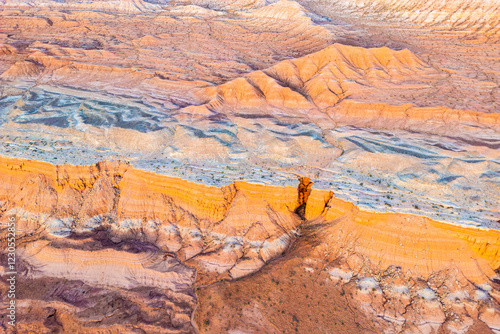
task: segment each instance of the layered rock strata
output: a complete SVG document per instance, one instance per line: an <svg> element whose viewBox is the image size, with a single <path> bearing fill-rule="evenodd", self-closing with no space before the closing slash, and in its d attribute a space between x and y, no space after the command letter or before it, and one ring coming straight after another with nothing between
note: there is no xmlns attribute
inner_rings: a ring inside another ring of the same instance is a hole
<svg viewBox="0 0 500 334"><path fill-rule="evenodd" d="M209 187L135 169L126 164L105 162L90 166L53 165L26 160L2 158L1 169L3 180L0 197L2 204L2 221L15 216L18 232L19 280L28 285L65 280L70 291L58 292L49 289L45 293L54 300L51 311L29 296L19 309L22 326L41 326L40 320L28 317L32 305L40 305L36 312L55 312L56 323L67 331L69 327L65 320L76 306L81 311L97 301L82 296L64 300L60 295L77 293L70 287L76 284L80 292L92 288L96 295L108 290L138 306L139 323L135 324L116 318L112 321L102 322L110 313L99 314L100 323L94 323L83 313L75 313L71 322L92 328L148 329L145 314L152 311L137 304L135 293L162 291L161 300L175 304L168 323L150 324L164 329L170 326L181 331L193 330L187 305L194 305L192 288L222 279L235 279L254 273L271 261L281 256L297 240L306 237L312 248L309 257L324 264L323 270L330 270L333 277L357 277L359 282L392 270L398 272L403 283L412 280L429 282L440 277L485 291L493 313L480 313L487 323L495 327L493 318L497 311L496 271L499 267L500 232L493 230L469 229L441 223L413 215L371 213L362 211L352 204L334 197L332 192L312 189L310 180L303 178L297 187L273 187L237 182L223 188ZM418 316L430 321L426 313L419 309ZM117 306L111 313L120 312L122 306ZM44 322L45 329L55 325Z"/></svg>

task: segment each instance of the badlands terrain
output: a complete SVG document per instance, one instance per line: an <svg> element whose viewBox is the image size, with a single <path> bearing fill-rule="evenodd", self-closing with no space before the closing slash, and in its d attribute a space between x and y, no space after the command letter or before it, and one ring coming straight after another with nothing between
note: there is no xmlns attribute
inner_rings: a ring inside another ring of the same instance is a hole
<svg viewBox="0 0 500 334"><path fill-rule="evenodd" d="M0 0L0 333L500 333L500 0L301 0L297 1L237 0L102 0L98 1ZM16 325L9 325L7 223L16 221Z"/></svg>

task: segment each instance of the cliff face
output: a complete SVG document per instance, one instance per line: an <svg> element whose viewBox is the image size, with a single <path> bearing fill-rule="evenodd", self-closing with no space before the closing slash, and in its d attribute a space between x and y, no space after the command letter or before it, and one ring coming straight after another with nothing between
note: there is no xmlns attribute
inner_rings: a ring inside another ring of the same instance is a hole
<svg viewBox="0 0 500 334"><path fill-rule="evenodd" d="M346 199L381 212L404 206L405 213L423 214L433 219L492 227L497 220L498 149L499 141L497 36L495 25L499 16L489 13L498 7L498 1L454 1L451 5L436 1L331 2L325 1L233 1L178 1L174 2L116 1L83 2L67 1L12 1L0 4L0 40L0 154L62 164L92 164L105 160L127 160L135 167L215 186L242 180L295 187L293 173L317 179L324 190L334 184ZM385 190L378 181L397 176L397 194L385 203L376 201L377 195Z"/></svg>
<svg viewBox="0 0 500 334"><path fill-rule="evenodd" d="M308 199L311 192L313 183L311 182L310 178L306 177L301 177L300 180L298 187L298 205L296 209L295 208L295 213L302 219L306 219L305 213L306 213Z"/></svg>
<svg viewBox="0 0 500 334"><path fill-rule="evenodd" d="M293 187L275 188L239 182L220 188L205 186L137 170L125 164L104 162L91 166L57 166L41 163L7 159L2 162L2 173L7 181L2 185L4 217L15 215L19 217L17 226L22 236L43 237L68 237L90 233L97 228L105 227L114 243L130 239L154 244L163 251L176 253L183 262L200 255L196 260L218 273L241 275L240 270L255 270L284 250L291 240L291 233L301 221L294 211L299 205L297 190ZM245 259L241 265L236 262Z"/></svg>
<svg viewBox="0 0 500 334"><path fill-rule="evenodd" d="M15 218L18 230L18 333L256 333L295 332L308 333L500 333L499 275L500 127L499 0L295 0L174 0L56 0L0 0L0 222ZM0 303L6 303L6 252L0 253ZM0 333L9 332L0 304ZM3 249L6 241L2 224L0 238Z"/></svg>
<svg viewBox="0 0 500 334"><path fill-rule="evenodd" d="M360 281L377 277L378 283L391 285L384 273L397 267L402 285L418 280L431 281L439 277L458 284L453 293L471 290L474 286L493 285L499 265L500 233L493 230L468 229L436 222L426 218L412 215L371 213L362 211L352 204L334 197L332 192L312 189L312 182L306 178L301 179L298 187L273 187L237 182L222 188L204 186L135 169L126 164L105 162L90 166L53 165L25 160L1 158L1 172L4 177L0 194L4 222L10 217L16 217L18 232L19 279L26 285L43 283L47 287L41 295L23 297L40 306L42 296L50 296L59 326L69 331L69 322L84 325L90 319L82 315L74 315L60 304L61 294L73 294L91 290L93 294L65 301L74 307L81 305L96 310L94 295L106 292L137 305L141 320L149 310L141 307L136 295L140 291L165 291L160 299L177 305L171 311L169 323L156 322L153 327L140 321L140 328L189 327L189 307L193 307L192 288L222 279L235 279L254 273L271 261L281 256L292 245L302 239L310 248L308 260L323 265L332 276L345 271L348 283L354 276ZM131 321L117 319L108 321L110 328L131 328ZM22 320L24 326L43 326L29 317ZM68 284L56 290L51 286L64 279ZM488 303L495 305L497 296L492 293ZM178 304L179 298L189 301L186 307ZM104 318L115 308L99 314ZM18 311L25 315L26 309L22 306ZM418 315L428 320L420 309ZM49 312L37 307L37 312ZM495 327L493 319L487 323ZM485 310L480 315L487 318Z"/></svg>

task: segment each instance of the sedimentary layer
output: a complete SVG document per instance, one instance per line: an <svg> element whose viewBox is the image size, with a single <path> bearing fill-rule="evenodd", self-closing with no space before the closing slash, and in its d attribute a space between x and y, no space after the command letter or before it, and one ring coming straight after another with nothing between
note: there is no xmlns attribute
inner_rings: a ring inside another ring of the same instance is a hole
<svg viewBox="0 0 500 334"><path fill-rule="evenodd" d="M3 223L10 217L16 218L18 233L18 257L21 262L19 279L28 284L44 281L55 282L62 279L98 289L113 291L118 295L128 295L129 290L142 289L170 291L171 297L178 294L190 298L192 288L222 279L235 279L254 273L271 261L279 257L305 234L312 246L310 257L330 264L339 262L341 270L348 270L360 278L380 275L391 268L398 268L403 278L427 280L451 273L456 281L477 286L495 285L499 265L500 233L495 230L465 228L436 222L424 217L401 214L387 214L362 211L352 204L336 198L331 191L311 189L311 181L303 177L297 187L274 187L237 182L222 188L210 187L135 169L125 163L105 162L90 166L55 165L28 160L1 158L1 172L3 179L0 196ZM51 305L57 312L57 317L64 317L65 309L77 306L75 300ZM125 328L146 327L116 320ZM82 324L89 320L79 315L75 321ZM174 325L156 323L159 329ZM66 331L68 325L61 319L59 323ZM27 312L22 306L19 313ZM191 326L188 321L181 326Z"/></svg>
<svg viewBox="0 0 500 334"><path fill-rule="evenodd" d="M343 248L351 241L356 251L383 268L395 264L424 277L449 266L457 266L469 280L476 282L494 277L494 272L499 266L499 232L495 230L465 228L433 221L427 218L411 215L363 212L351 203L335 198L332 191L311 189L312 182L305 178L299 187L276 187L237 182L222 188L210 187L135 169L126 164L105 162L90 166L53 165L27 160L2 158L1 170L3 177L1 200L3 217L16 216L20 238L63 238L91 232L105 226L115 242L132 239L153 244L163 251L176 253L181 261L192 259L205 264L208 271L231 274L238 272L243 263L256 265L250 272L283 252L293 239L294 232L304 220L322 220L329 223L328 231L322 232L338 247ZM36 249L43 249L45 245L32 243L26 252L27 257L43 256ZM85 257L76 253L74 259ZM146 256L143 261L155 261Z"/></svg>
<svg viewBox="0 0 500 334"><path fill-rule="evenodd" d="M403 211L458 224L494 227L500 215L496 207L498 188L498 73L495 19L496 0L483 3L457 1L447 7L433 0L426 5L413 1L337 3L300 1L254 2L183 1L179 2L110 1L88 2L60 1L41 2L5 1L1 6L0 77L2 89L0 100L1 154L63 164L92 164L102 160L129 160L135 167L217 186L239 180L284 186L294 184L293 173L310 176L321 189L335 188L340 197L374 211ZM375 200L387 187L394 191L384 202ZM421 7L417 16L411 10Z"/></svg>
<svg viewBox="0 0 500 334"><path fill-rule="evenodd" d="M500 89L498 0L442 1L433 0L277 1L152 0L54 1L0 0L0 220L15 219L18 227L18 332L125 333L272 332L500 333L499 267ZM7 295L6 267L2 267L1 296ZM7 264L6 253L1 253L0 263Z"/></svg>

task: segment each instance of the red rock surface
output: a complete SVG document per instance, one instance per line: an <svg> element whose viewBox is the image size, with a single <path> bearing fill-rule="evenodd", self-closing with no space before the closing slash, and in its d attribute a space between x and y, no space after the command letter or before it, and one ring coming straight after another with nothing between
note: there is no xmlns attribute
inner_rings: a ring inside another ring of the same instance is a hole
<svg viewBox="0 0 500 334"><path fill-rule="evenodd" d="M0 333L500 333L500 211L500 179L499 0L391 0L315 1L124 0L78 1L0 0ZM16 219L17 328L7 324L7 220Z"/></svg>

